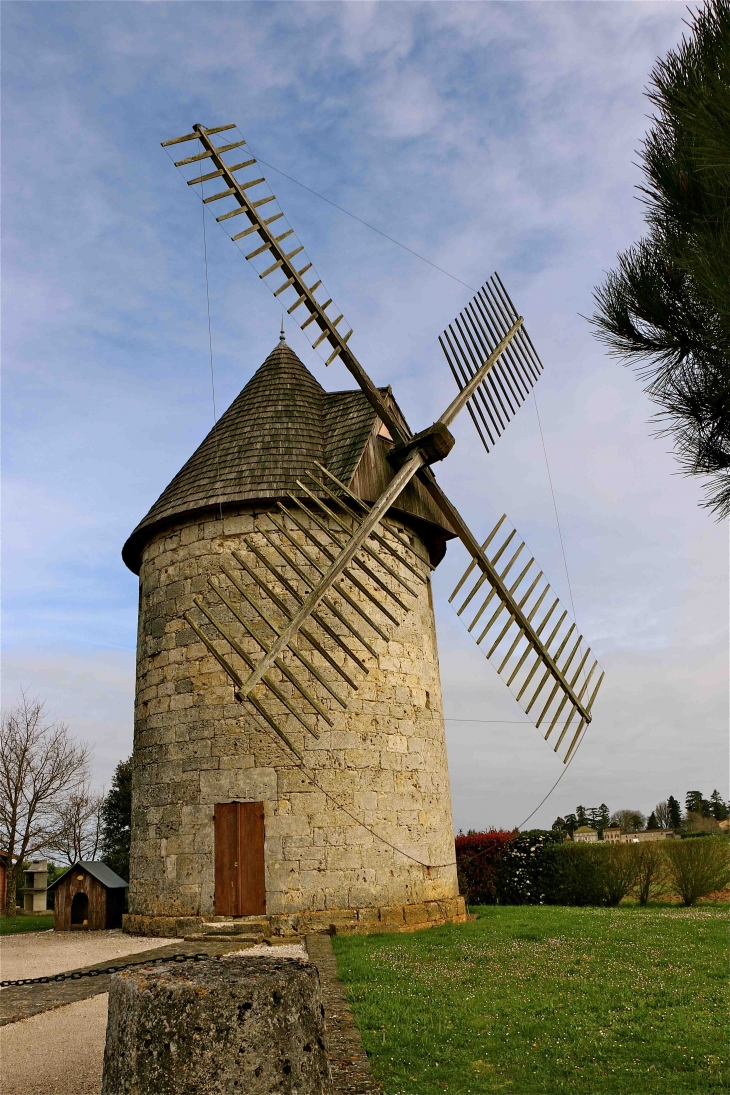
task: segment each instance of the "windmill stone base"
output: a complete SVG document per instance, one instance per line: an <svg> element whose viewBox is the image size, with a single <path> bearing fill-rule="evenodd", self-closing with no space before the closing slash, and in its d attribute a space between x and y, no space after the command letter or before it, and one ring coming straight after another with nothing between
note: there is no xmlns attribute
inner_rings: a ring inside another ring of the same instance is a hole
<svg viewBox="0 0 730 1095"><path fill-rule="evenodd" d="M314 931L361 932L411 930L466 917L457 886L447 762L433 609L429 584L422 586L417 602L388 644L378 640L382 653L331 730L325 727L319 739L299 733L306 769L316 774L317 788L255 713L235 700L230 680L182 618L231 550L246 551L244 540L267 510L244 507L220 517L180 522L152 538L145 548L140 573L140 626L134 770L132 854L127 931L156 935L196 935L216 918L214 815L217 803L264 803L265 910L240 930L277 935ZM229 927L218 917L217 932Z"/></svg>

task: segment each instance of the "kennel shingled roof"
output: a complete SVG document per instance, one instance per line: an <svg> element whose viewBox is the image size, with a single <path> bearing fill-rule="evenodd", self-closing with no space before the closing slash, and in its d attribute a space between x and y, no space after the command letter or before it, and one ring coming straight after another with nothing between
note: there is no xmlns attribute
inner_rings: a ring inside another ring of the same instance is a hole
<svg viewBox="0 0 730 1095"><path fill-rule="evenodd" d="M89 873L108 889L117 889L128 888L129 884L117 874L102 861L77 861L60 875L47 887L48 891L55 889L62 880L75 870L82 869Z"/></svg>

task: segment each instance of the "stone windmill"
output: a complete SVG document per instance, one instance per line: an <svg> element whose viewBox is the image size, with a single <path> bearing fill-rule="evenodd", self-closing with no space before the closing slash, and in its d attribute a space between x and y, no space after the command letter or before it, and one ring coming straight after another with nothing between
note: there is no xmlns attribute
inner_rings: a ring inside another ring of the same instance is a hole
<svg viewBox="0 0 730 1095"><path fill-rule="evenodd" d="M501 281L495 274L440 337L460 393L431 427L413 435L390 389L376 387L352 353L346 329L262 178L246 178L256 159L228 165L223 156L246 141L216 146L212 136L236 127L195 128L165 146L195 140L200 150L175 166L209 164L212 170L188 180L189 186L220 178L224 188L202 200L233 202L217 221L243 216L246 227L231 238L254 237L248 259L265 267L260 273L332 362L339 358L357 381L358 390L326 392L283 338L127 540L122 558L140 578L131 873L127 929L166 935L255 927L266 932L403 930L465 917L458 889L430 573L443 557L448 539L459 538L471 559L452 596L475 638L537 726L567 762L585 730L603 674L515 531L503 517L481 545L438 484L430 466L448 456L454 442L448 427L465 405L488 452L529 392L543 367Z"/></svg>

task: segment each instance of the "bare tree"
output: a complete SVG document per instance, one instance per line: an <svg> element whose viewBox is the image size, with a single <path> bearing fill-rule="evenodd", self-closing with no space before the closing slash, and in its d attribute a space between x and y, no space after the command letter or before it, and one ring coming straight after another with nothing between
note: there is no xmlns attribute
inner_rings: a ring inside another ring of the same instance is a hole
<svg viewBox="0 0 730 1095"><path fill-rule="evenodd" d="M615 812L611 817L611 824L620 826L621 829L628 832L642 830L646 827L646 818L640 811L627 809L622 809Z"/></svg>
<svg viewBox="0 0 730 1095"><path fill-rule="evenodd" d="M15 916L17 878L26 859L46 850L58 835L60 803L75 794L88 780L89 747L75 743L63 723L50 721L44 711L44 703L21 692L20 701L0 718L0 847L7 857L6 915Z"/></svg>
<svg viewBox="0 0 730 1095"><path fill-rule="evenodd" d="M603 850L603 869L606 903L610 906L617 906L624 897L631 891L635 884L637 867L632 845L621 843L611 843Z"/></svg>
<svg viewBox="0 0 730 1095"><path fill-rule="evenodd" d="M728 842L724 838L710 836L669 841L665 848L668 865L668 873L674 890L682 899L686 906L692 906L697 899L725 888L730 880L730 864L728 860Z"/></svg>
<svg viewBox="0 0 730 1095"><path fill-rule="evenodd" d="M635 864L636 872L633 891L641 905L646 905L650 898L657 898L667 891L667 863L660 846L656 842L644 843L626 845L631 849Z"/></svg>
<svg viewBox="0 0 730 1095"><path fill-rule="evenodd" d="M102 829L102 809L105 799L104 793L94 793L87 783L83 783L70 796L61 802L56 811L57 829L55 836L50 839L47 847L48 851L58 853L70 864L83 860L95 860L101 843Z"/></svg>
<svg viewBox="0 0 730 1095"><path fill-rule="evenodd" d="M671 820L669 806L667 799L656 804L654 811L655 817L661 829L669 829Z"/></svg>
<svg viewBox="0 0 730 1095"><path fill-rule="evenodd" d="M720 827L714 818L702 815L702 813L688 810L686 814L683 827L686 831L694 833L721 833Z"/></svg>

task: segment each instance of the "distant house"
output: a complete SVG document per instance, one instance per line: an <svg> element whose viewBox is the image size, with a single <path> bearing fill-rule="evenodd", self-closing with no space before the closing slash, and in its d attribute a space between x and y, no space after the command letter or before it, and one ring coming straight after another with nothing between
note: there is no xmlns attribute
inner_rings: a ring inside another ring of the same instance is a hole
<svg viewBox="0 0 730 1095"><path fill-rule="evenodd" d="M128 884L103 862L89 861L79 861L58 877L47 890L54 893L54 927L56 931L83 930L102 930L121 926L124 909L125 895Z"/></svg>
<svg viewBox="0 0 730 1095"><path fill-rule="evenodd" d="M31 862L24 872L24 891L23 908L25 913L45 913L47 908L47 889L48 869L47 860L36 860Z"/></svg>
<svg viewBox="0 0 730 1095"><path fill-rule="evenodd" d="M664 840L674 838L674 831L670 829L642 830L633 832L623 832L619 826L611 826L604 829L601 838L603 842L614 843L639 843ZM590 826L584 824L574 831L573 840L577 842L591 843L599 841L598 832Z"/></svg>
<svg viewBox="0 0 730 1095"><path fill-rule="evenodd" d="M632 843L640 843L673 839L675 835L673 830L669 829L657 829L653 830L643 830L631 832L622 832L620 836L621 842Z"/></svg>

